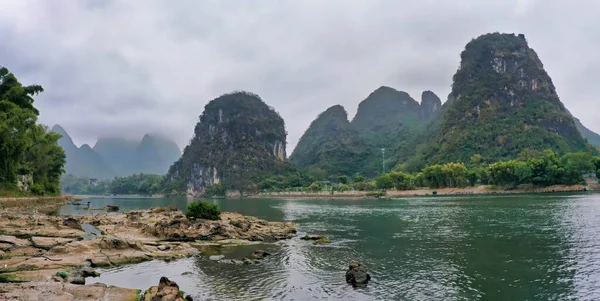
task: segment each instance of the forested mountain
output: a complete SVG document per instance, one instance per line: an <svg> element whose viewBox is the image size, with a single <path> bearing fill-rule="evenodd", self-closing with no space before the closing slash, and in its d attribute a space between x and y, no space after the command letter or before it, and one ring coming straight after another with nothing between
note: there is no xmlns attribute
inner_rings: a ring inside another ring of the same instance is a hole
<svg viewBox="0 0 600 301"><path fill-rule="evenodd" d="M184 150L182 157L174 164L170 168L166 178L167 190L181 193L187 191L187 195L198 196L204 194L206 189L218 184L227 189L234 189L243 193L249 191L256 191L260 182L266 177L277 173L285 166L286 152L286 134L284 121L277 112L262 101L259 96L248 92L233 92L214 99L207 104L194 130L194 135L190 143Z"/></svg>
<svg viewBox="0 0 600 301"><path fill-rule="evenodd" d="M582 136L583 138L587 139L588 143L595 146L600 147L600 135L592 131L583 125L579 119L574 116L567 110L568 113L572 115L572 117L575 123L575 125L577 129Z"/></svg>
<svg viewBox="0 0 600 301"><path fill-rule="evenodd" d="M461 64L453 79L452 91L442 110L439 122L430 128L427 141L422 148L423 159L430 163L457 162L469 162L472 155L479 154L485 163L514 158L525 148L536 150L552 149L560 153L583 151L589 148L578 131L573 119L559 99L551 80L534 50L529 47L523 35L493 33L480 36L468 43L461 55Z"/></svg>
<svg viewBox="0 0 600 301"><path fill-rule="evenodd" d="M75 176L102 179L108 179L117 176L126 176L138 173L157 174L165 174L168 170L169 166L179 158L180 150L174 142L168 139L146 134L141 142L131 141L121 138L100 138L92 148L87 144L77 147L68 134L60 125L55 125L51 130L62 135L59 143L65 151L67 159L66 173Z"/></svg>
<svg viewBox="0 0 600 301"><path fill-rule="evenodd" d="M39 112L34 106L33 96L43 92L43 88L37 85L23 86L12 73L5 68L0 68L0 195L6 195L27 193L42 194L59 194L59 179L65 163L65 154L63 150L57 143L60 135L48 131L46 127L36 123Z"/></svg>
<svg viewBox="0 0 600 301"><path fill-rule="evenodd" d="M369 150L364 142L359 136L359 132L353 128L348 120L347 112L342 106L337 105L329 108L318 116L311 124L299 141L294 151L290 157L290 161L299 167L307 169L312 168L318 168L323 170L330 175L351 175L362 169L366 159L369 157Z"/></svg>
<svg viewBox="0 0 600 301"><path fill-rule="evenodd" d="M373 92L364 100L360 103L355 117L349 123L346 111L340 105L329 108L321 114L310 126L304 134L290 157L290 161L305 170L315 167L322 169L332 178L342 175L349 175L362 174L370 177L382 172L384 156L382 149L387 153L384 165L391 169L396 163L398 151L411 143L416 137L422 133L429 121L436 117L441 106L441 101L432 91L423 91L421 105L407 93L383 86Z"/></svg>

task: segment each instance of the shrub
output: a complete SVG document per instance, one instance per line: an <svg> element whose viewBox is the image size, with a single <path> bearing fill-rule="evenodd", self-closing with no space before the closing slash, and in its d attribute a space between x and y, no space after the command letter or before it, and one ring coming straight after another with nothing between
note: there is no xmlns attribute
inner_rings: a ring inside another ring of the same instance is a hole
<svg viewBox="0 0 600 301"><path fill-rule="evenodd" d="M216 204L210 204L205 202L199 201L195 201L188 205L186 213L186 217L190 219L200 219L219 220L221 212Z"/></svg>
<svg viewBox="0 0 600 301"><path fill-rule="evenodd" d="M322 190L322 187L320 183L316 182L312 183L308 188L308 190L311 192L318 192Z"/></svg>
<svg viewBox="0 0 600 301"><path fill-rule="evenodd" d="M44 195L44 187L42 185L38 184L32 184L30 188L31 193L35 194L36 195Z"/></svg>

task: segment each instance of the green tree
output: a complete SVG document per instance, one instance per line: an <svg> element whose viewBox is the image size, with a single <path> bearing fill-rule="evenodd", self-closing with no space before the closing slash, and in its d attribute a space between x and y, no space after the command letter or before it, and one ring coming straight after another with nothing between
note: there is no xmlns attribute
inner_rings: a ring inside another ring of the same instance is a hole
<svg viewBox="0 0 600 301"><path fill-rule="evenodd" d="M347 184L348 182L348 177L346 176L338 176L338 183L343 184Z"/></svg>
<svg viewBox="0 0 600 301"><path fill-rule="evenodd" d="M387 174L382 174L378 176L375 180L375 185L377 189L390 189L394 187L394 184L390 175L390 174L385 173Z"/></svg>
<svg viewBox="0 0 600 301"><path fill-rule="evenodd" d="M32 188L35 187L35 194L59 194L59 179L65 163L64 151L57 145L57 141L61 136L48 132L46 127L36 124L39 111L33 106L34 101L33 96L43 91L42 87L37 85L23 86L12 73L5 68L0 68L0 186L11 188L16 186L19 175L33 178Z"/></svg>
<svg viewBox="0 0 600 301"><path fill-rule="evenodd" d="M365 180L365 178L364 177L360 175L356 175L354 178L354 181L352 182L357 183L364 182Z"/></svg>

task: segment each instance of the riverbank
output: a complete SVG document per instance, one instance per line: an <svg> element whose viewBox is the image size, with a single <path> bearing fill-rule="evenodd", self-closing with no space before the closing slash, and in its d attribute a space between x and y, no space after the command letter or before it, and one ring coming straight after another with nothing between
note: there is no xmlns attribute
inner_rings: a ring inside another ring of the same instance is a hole
<svg viewBox="0 0 600 301"><path fill-rule="evenodd" d="M579 185L556 185L545 187L538 187L523 185L515 189L507 190L502 189L492 186L481 185L476 187L454 188L444 188L436 189L424 188L412 190L387 190L383 196L374 196L370 191L354 191L338 192L336 191L332 193L327 191L315 192L281 192L261 193L249 196L246 198L274 198L297 199L357 199L380 198L414 197L431 196L476 195L501 194L520 194L543 193L568 192L595 191L600 191L600 186L597 184Z"/></svg>
<svg viewBox="0 0 600 301"><path fill-rule="evenodd" d="M147 210L133 210L120 213L109 213L81 216L56 216L42 213L45 209L57 204L63 205L70 198L60 198L55 200L43 199L22 201L21 206L17 205L18 200L2 200L3 207L0 211L0 301L23 292L32 288L53 291L56 286L53 282L66 283L60 287L61 291L82 290L83 286L79 288L70 285L85 284L85 278L96 275L95 268L142 262L156 259L169 260L197 255L208 245L231 245L255 242L271 242L295 236L296 229L293 223L271 222L235 213L221 213L221 220L214 221L204 220L188 220L180 210L173 208L154 208ZM121 294L131 294L131 290L96 285L84 287L86 292L94 291L94 296L104 296L115 291ZM31 285L17 285L22 282L26 282Z"/></svg>

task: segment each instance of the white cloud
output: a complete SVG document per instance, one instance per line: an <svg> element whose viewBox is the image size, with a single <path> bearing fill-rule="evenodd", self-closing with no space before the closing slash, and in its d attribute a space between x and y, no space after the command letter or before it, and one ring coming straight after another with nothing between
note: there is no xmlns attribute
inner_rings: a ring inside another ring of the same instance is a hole
<svg viewBox="0 0 600 301"><path fill-rule="evenodd" d="M343 104L352 117L359 102L379 86L386 85L406 91L418 99L422 90L431 89L444 100L450 89L451 79L459 62L459 54L469 40L481 34L495 31L525 33L531 45L539 54L555 84L563 102L588 127L600 132L600 122L595 113L600 58L595 54L600 40L600 30L596 25L596 16L600 3L593 1L481 1L477 0L447 1L377 1L371 0L337 1L251 1L245 2L140 0L128 1L30 0L24 1L0 0L0 33L4 40L0 48L0 65L5 65L26 83L40 83L47 91L37 99L42 121L48 124L60 123L69 131L77 143L93 143L98 136L125 135L129 138L140 138L145 132L167 132L183 147L192 135L193 128L206 103L221 94L240 89L254 91L283 115L288 129L289 154L303 132L317 115L331 105Z"/></svg>

